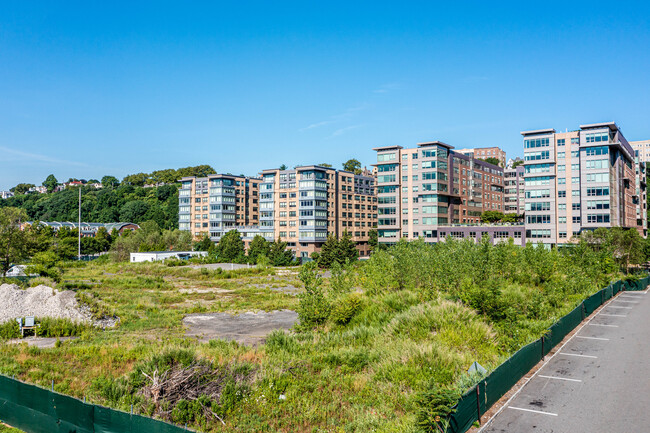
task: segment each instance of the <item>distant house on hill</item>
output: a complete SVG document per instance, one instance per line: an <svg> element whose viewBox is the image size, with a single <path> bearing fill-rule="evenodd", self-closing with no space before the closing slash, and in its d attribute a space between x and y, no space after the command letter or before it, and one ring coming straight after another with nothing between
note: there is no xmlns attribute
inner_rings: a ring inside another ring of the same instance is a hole
<svg viewBox="0 0 650 433"><path fill-rule="evenodd" d="M7 199L14 196L14 193L10 191L0 191L0 199Z"/></svg>

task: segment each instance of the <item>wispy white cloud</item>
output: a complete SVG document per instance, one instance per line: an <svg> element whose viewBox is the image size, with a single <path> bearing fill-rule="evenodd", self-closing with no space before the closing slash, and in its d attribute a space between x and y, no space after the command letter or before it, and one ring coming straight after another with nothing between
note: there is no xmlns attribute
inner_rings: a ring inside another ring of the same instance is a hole
<svg viewBox="0 0 650 433"><path fill-rule="evenodd" d="M44 162L48 163L65 165L70 166L77 166L88 167L88 164L83 163L75 161L57 158L42 154L25 152L18 150L1 146L0 147L0 151L6 154L15 156L14 160L18 161L35 162Z"/></svg>
<svg viewBox="0 0 650 433"><path fill-rule="evenodd" d="M380 94L384 93L388 93L392 91L397 90L401 88L401 84L399 83L388 83L380 86L377 89L373 90L373 93L377 93Z"/></svg>
<svg viewBox="0 0 650 433"><path fill-rule="evenodd" d="M313 129L337 123L353 117L355 114L368 108L371 105L364 103L357 106L348 108L342 113L332 116L328 119L311 124L306 127L299 130L299 132L303 132L307 130Z"/></svg>
<svg viewBox="0 0 650 433"><path fill-rule="evenodd" d="M363 124L359 124L357 125L353 125L338 129L331 134L330 138L336 137L344 134L350 131L361 127L365 125Z"/></svg>

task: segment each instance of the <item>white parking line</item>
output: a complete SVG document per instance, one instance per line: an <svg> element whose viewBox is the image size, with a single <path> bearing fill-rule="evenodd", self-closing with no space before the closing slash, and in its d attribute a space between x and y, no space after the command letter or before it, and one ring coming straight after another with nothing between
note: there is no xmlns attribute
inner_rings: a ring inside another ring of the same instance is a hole
<svg viewBox="0 0 650 433"><path fill-rule="evenodd" d="M602 316L617 317L627 317L627 315L611 314L601 313L598 315Z"/></svg>
<svg viewBox="0 0 650 433"><path fill-rule="evenodd" d="M577 357L581 357L588 358L597 359L597 356L588 355L576 354L571 354L563 352L560 352L559 355L572 356Z"/></svg>
<svg viewBox="0 0 650 433"><path fill-rule="evenodd" d="M589 339L596 340L609 341L609 339L608 338L594 337L582 336L576 335L576 338Z"/></svg>
<svg viewBox="0 0 650 433"><path fill-rule="evenodd" d="M595 326L612 327L618 327L618 325L599 324L595 323L588 323L588 325Z"/></svg>
<svg viewBox="0 0 650 433"><path fill-rule="evenodd" d="M567 378L557 377L541 375L538 375L538 377L550 379L559 380L569 381L576 382L582 382L582 380Z"/></svg>
<svg viewBox="0 0 650 433"><path fill-rule="evenodd" d="M637 304L640 302L638 301L628 301L617 299L613 302L627 303L632 304Z"/></svg>
<svg viewBox="0 0 650 433"><path fill-rule="evenodd" d="M514 407L512 406L508 406L509 409L511 409L529 412L535 413L552 416L558 416L558 414L547 412L539 411L530 409Z"/></svg>
<svg viewBox="0 0 650 433"><path fill-rule="evenodd" d="M608 305L607 308L612 308L629 309L633 309L633 307L619 306L612 305Z"/></svg>

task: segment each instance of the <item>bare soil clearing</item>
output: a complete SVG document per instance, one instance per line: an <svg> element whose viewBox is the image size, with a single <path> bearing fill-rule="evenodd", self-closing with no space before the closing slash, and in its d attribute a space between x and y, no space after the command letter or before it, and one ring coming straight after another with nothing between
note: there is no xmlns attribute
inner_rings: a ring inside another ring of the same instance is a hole
<svg viewBox="0 0 650 433"><path fill-rule="evenodd" d="M276 329L290 329L298 321L298 314L290 310L278 310L269 312L246 312L235 315L228 313L199 313L186 316L183 320L183 325L187 326L186 336L195 337L204 342L215 339L233 340L245 345L255 345L263 342L266 336Z"/></svg>

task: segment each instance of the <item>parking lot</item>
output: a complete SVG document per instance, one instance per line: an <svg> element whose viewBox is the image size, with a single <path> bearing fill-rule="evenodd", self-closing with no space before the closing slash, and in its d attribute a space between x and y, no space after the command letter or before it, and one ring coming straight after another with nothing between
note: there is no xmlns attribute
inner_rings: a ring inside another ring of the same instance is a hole
<svg viewBox="0 0 650 433"><path fill-rule="evenodd" d="M597 313L579 327L577 332L562 346L502 408L480 431L485 433L508 432L516 433L533 432L596 432L621 433L650 431L650 334L650 295L646 292L623 292L611 300Z"/></svg>

